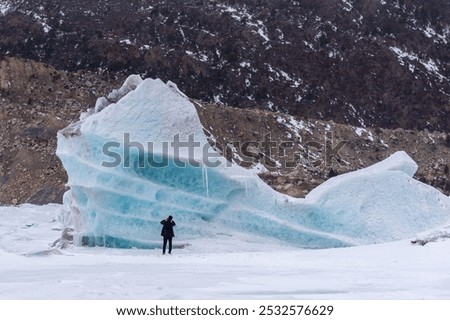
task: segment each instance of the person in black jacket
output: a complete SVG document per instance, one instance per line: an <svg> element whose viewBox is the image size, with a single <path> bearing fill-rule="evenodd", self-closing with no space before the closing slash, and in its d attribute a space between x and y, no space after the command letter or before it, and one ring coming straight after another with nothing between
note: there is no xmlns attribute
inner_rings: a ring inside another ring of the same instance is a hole
<svg viewBox="0 0 450 320"><path fill-rule="evenodd" d="M169 246L168 253L171 254L172 248L172 238L174 237L174 233L173 228L176 224L173 220L173 218L170 214L168 217L160 222L163 226L161 231L161 235L163 238L163 255L164 253L165 255L167 242L169 243Z"/></svg>

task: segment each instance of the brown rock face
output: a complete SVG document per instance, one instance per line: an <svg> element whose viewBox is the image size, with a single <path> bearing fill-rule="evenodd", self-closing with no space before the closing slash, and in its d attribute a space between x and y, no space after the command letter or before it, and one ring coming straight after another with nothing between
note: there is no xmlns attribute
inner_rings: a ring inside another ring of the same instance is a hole
<svg viewBox="0 0 450 320"><path fill-rule="evenodd" d="M70 74L56 70L51 66L31 61L26 61L14 58L0 59L0 121L2 125L0 132L0 203L14 204L28 202L40 204L52 202L61 202L65 183L67 178L59 160L55 154L57 131L79 117L80 112L95 103L96 95L102 92L109 91L111 84L106 87L95 76L93 81L97 84L95 89L86 87L86 80L93 76L85 73Z"/></svg>

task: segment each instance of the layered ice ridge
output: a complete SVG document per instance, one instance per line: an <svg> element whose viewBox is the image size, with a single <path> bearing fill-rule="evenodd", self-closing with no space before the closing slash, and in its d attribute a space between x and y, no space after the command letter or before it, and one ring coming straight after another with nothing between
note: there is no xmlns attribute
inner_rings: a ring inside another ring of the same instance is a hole
<svg viewBox="0 0 450 320"><path fill-rule="evenodd" d="M159 221L170 214L177 218L176 236L178 241L187 242L191 239L218 237L225 234L236 237L275 240L306 248L329 248L374 243L412 237L417 233L447 223L449 216L450 200L436 190L413 179L417 166L405 152L397 152L387 159L368 168L333 178L316 188L304 199L297 199L278 193L265 184L255 173L227 161L210 146L194 106L175 84L152 79L143 80L138 76L130 76L120 89L97 102L96 108L82 117L80 121L58 132L58 154L68 174L68 188L63 201L79 234L79 240L91 245L150 248L159 246Z"/></svg>

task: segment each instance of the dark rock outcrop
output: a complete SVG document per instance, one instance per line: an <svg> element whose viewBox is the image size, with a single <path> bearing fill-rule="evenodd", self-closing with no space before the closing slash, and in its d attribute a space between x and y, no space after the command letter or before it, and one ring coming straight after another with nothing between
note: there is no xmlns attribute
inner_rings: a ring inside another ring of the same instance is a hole
<svg viewBox="0 0 450 320"><path fill-rule="evenodd" d="M447 0L397 0L393 1L373 0L332 0L324 2L312 0L293 1L271 0L160 1L148 0L129 1L45 0L35 1L9 0L10 6L0 18L0 50L3 54L17 56L49 63L58 69L73 71L83 69L98 72L139 73L147 77L157 77L175 82L188 96L205 101L216 100L230 106L272 109L299 116L361 126L450 131L450 7Z"/></svg>

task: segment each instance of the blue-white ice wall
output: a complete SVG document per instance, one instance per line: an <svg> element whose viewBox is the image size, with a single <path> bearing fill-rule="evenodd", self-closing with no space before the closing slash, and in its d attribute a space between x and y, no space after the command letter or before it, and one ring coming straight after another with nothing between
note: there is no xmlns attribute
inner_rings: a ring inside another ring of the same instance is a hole
<svg viewBox="0 0 450 320"><path fill-rule="evenodd" d="M370 168L334 178L316 189L305 199L295 199L275 192L250 171L230 164L218 155L209 161L220 161L221 167L204 166L204 153L201 147L193 154L181 153L180 157L185 160L190 157L201 164L182 167L176 164L172 150L164 151L163 142L171 142L177 134L181 141L187 141L190 134L203 147L207 142L194 106L173 85L150 79L142 81L134 78L128 94L117 103L110 105L61 131L58 136L58 154L69 176L68 185L70 189L65 195L65 204L80 235L87 243L117 247L134 247L151 248L160 244L160 221L171 213L177 222L176 240L189 242L190 239L216 236L224 233L237 237L243 234L282 241L297 246L309 248L324 248L373 243L411 237L416 233L446 223L449 215L449 199L430 187L411 178L418 166L404 153L397 153L385 161ZM105 144L113 142L118 143L107 150L121 156L120 165L110 167L115 157L104 152ZM126 133L129 141L142 143L144 149L126 148L123 140ZM162 167L148 164L148 158L157 163L168 163ZM148 148L148 142L153 143L153 149Z"/></svg>

